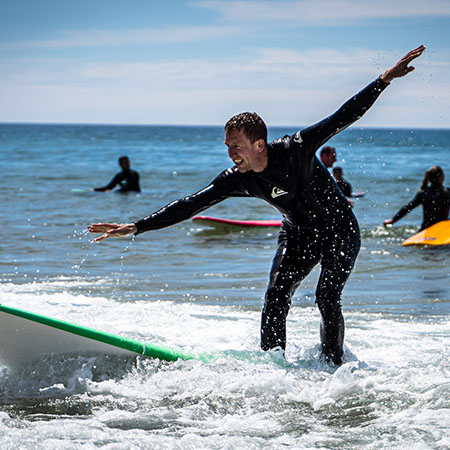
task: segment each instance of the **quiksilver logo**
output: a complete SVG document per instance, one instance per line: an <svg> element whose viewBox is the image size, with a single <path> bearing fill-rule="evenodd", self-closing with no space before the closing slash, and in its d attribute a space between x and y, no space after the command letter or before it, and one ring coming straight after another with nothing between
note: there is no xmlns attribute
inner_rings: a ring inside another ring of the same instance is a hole
<svg viewBox="0 0 450 450"><path fill-rule="evenodd" d="M280 188L276 187L274 187L271 194L272 198L275 198L283 195L287 195L285 194L289 193Z"/></svg>
<svg viewBox="0 0 450 450"><path fill-rule="evenodd" d="M302 138L299 130L294 136L294 141L300 144L302 143Z"/></svg>

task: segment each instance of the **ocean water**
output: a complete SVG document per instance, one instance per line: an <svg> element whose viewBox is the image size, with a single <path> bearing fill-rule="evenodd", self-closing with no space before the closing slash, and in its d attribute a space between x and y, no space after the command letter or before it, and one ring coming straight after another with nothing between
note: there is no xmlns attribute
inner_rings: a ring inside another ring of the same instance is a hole
<svg viewBox="0 0 450 450"><path fill-rule="evenodd" d="M222 357L208 365L196 360L167 363L149 359L127 360L96 355L54 356L22 368L0 367L0 448L11 449L332 449L441 449L450 448L450 247L401 247L401 241L418 231L422 216L419 208L388 230L381 227L419 188L425 170L435 164L441 165L450 180L450 130L347 129L329 142L337 148L338 162L354 189L366 193L353 206L362 230L362 249L342 298L346 326L346 363L339 368L325 364L319 356L319 316L313 300L319 269L314 270L297 291L289 316L286 361L276 352L262 353L259 349L259 320L268 273L276 246L276 229L235 231L207 229L187 221L167 229L146 233L134 239L110 239L95 245L85 226L96 221L127 222L143 217L172 200L201 189L229 164L221 127L50 125L4 124L0 126L0 193L2 201L0 260L0 303L122 335L191 352L224 352ZM90 188L106 184L118 170L117 158L125 153L141 176L142 194L91 193ZM257 199L230 199L206 211L208 215L246 219L278 218L277 212ZM297 129L271 128L269 136L273 139Z"/></svg>

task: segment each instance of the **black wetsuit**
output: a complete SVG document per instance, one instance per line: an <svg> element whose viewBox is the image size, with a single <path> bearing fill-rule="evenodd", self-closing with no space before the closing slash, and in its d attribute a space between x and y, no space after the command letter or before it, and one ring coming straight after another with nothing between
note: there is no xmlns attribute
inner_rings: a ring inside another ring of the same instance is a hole
<svg viewBox="0 0 450 450"><path fill-rule="evenodd" d="M352 193L352 187L350 183L346 180L343 178L339 179L341 180L336 180L336 183L346 197L351 197Z"/></svg>
<svg viewBox="0 0 450 450"><path fill-rule="evenodd" d="M321 339L323 352L339 365L343 352L344 322L341 310L341 292L355 262L360 246L360 237L358 223L346 198L337 186L330 173L314 154L329 139L361 117L375 101L387 84L379 78L349 100L331 116L290 136L286 136L268 144L268 164L264 171L257 173L252 170L241 174L235 166L223 171L206 187L197 193L173 202L147 217L136 222L137 234L150 230L166 227L189 218L229 197L255 197L264 200L277 209L283 216L283 222L278 241L278 249L274 258L262 316L261 331L261 347L266 350L280 346L284 349L286 344L286 319L294 291L317 263L321 263L322 269L316 292L316 299L321 315Z"/></svg>
<svg viewBox="0 0 450 450"><path fill-rule="evenodd" d="M111 190L117 185L122 186L116 191L122 193L133 191L140 192L139 178L139 174L134 170L130 169L128 170L123 170L115 175L110 183L103 187L98 188L94 188L95 191L102 191Z"/></svg>
<svg viewBox="0 0 450 450"><path fill-rule="evenodd" d="M426 187L424 190L419 190L418 192L412 200L401 208L392 219L394 223L396 222L405 216L413 209L422 204L423 208L423 221L421 227L422 230L440 221L447 219L449 215L450 201L450 188L439 185L434 185Z"/></svg>

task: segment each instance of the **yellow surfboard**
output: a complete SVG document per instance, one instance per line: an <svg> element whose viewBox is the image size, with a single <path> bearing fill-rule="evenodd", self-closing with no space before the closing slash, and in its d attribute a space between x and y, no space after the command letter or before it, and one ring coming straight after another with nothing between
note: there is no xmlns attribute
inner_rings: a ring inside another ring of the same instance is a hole
<svg viewBox="0 0 450 450"><path fill-rule="evenodd" d="M450 220L445 220L435 224L416 234L405 240L402 244L403 246L414 245L431 245L435 246L442 245L446 245L450 244Z"/></svg>

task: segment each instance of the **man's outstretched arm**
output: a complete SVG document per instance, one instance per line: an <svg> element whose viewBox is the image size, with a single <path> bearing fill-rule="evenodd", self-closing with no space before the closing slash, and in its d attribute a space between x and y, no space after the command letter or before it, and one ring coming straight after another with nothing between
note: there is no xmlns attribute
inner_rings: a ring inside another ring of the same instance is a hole
<svg viewBox="0 0 450 450"><path fill-rule="evenodd" d="M249 195L239 181L239 173L237 170L227 169L217 176L207 187L192 195L176 200L161 208L157 211L144 218L133 223L124 224L110 223L97 223L87 226L88 231L92 233L102 233L102 235L93 240L98 242L110 237L124 237L134 234L136 235L146 231L159 229L174 225L189 218L198 213L230 197L245 197Z"/></svg>
<svg viewBox="0 0 450 450"><path fill-rule="evenodd" d="M303 141L310 142L309 150L311 159L314 155L316 150L333 136L340 132L362 117L365 113L373 104L381 93L389 84L393 79L403 77L415 69L408 64L423 53L426 48L422 45L408 53L393 66L385 71L383 74L346 102L334 113L328 117L317 123L300 131Z"/></svg>

